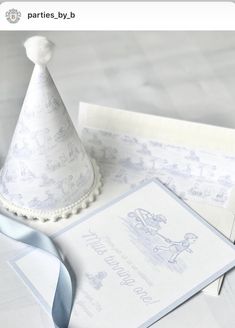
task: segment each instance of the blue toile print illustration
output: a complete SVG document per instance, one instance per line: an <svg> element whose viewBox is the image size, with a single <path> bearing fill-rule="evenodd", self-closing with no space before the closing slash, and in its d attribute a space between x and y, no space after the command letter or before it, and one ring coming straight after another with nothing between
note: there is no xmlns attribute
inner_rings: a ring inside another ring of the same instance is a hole
<svg viewBox="0 0 235 328"><path fill-rule="evenodd" d="M197 241L198 237L194 232L185 232L181 240L173 240L167 235L169 234L168 230L163 228L167 228L169 224L166 216L160 213L152 213L142 208L137 208L127 213L123 221L129 232L131 240L150 261L156 265L165 266L174 271L183 272L187 266L185 262L185 253L192 254L193 252L193 244Z"/></svg>
<svg viewBox="0 0 235 328"><path fill-rule="evenodd" d="M103 281L107 276L107 272L103 271L101 271L95 274L92 274L86 273L86 277L88 278L90 285L94 288L98 290L103 286Z"/></svg>

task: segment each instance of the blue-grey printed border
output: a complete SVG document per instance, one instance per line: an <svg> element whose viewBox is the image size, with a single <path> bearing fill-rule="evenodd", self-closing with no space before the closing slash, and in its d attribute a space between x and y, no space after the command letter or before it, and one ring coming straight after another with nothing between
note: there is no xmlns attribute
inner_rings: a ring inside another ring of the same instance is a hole
<svg viewBox="0 0 235 328"><path fill-rule="evenodd" d="M51 238L54 239L65 233L74 227L83 222L94 216L94 215L103 211L114 204L118 203L129 195L141 189L147 185L152 183L156 184L168 193L171 197L192 214L203 224L214 233L235 251L235 245L226 237L210 224L186 203L175 194L167 187L160 182L157 178L154 178L136 187L116 198L106 204L86 215L82 217L79 221L75 222L59 231L51 235ZM228 264L217 272L212 275L204 281L199 284L176 301L162 310L156 315L152 317L137 328L148 328L163 317L206 287L228 271L235 267L235 260ZM27 255L35 249L27 249L22 252L16 257L9 262L12 267L24 282L29 289L43 307L50 316L51 310L50 306L37 290L24 273L19 267L16 262L20 259Z"/></svg>

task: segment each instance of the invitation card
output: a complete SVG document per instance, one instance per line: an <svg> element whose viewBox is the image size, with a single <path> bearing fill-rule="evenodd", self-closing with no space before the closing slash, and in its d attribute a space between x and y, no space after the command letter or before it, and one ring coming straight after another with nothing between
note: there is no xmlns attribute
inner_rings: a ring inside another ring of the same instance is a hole
<svg viewBox="0 0 235 328"><path fill-rule="evenodd" d="M232 141L235 135L232 129L225 128L185 121L153 115L129 111L92 104L80 103L79 107L78 124L80 135L87 150L97 161L101 169L105 185L111 190L125 191L133 187L142 181L157 178L207 220L211 224L234 243L235 235L234 213L235 195L234 189L235 183L234 157L235 149ZM221 289L223 276L205 289L206 293L213 296L218 295Z"/></svg>
<svg viewBox="0 0 235 328"><path fill-rule="evenodd" d="M71 327L86 328L118 328L122 327L135 328L139 327L143 328L148 327L198 292L226 272L235 266L235 246L166 187L157 180L151 180L122 196L85 217L80 221L72 224L54 236L55 242L59 244L77 275L77 289L75 303L71 321ZM45 308L50 311L59 267L58 262L38 249L27 253L14 260L13 266Z"/></svg>

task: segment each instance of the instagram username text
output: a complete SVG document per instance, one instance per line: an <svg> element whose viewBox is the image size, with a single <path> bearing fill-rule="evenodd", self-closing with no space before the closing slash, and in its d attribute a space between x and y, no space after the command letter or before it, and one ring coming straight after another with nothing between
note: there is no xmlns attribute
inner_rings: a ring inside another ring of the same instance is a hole
<svg viewBox="0 0 235 328"><path fill-rule="evenodd" d="M68 13L57 11L59 12L53 13L44 12L34 13L28 13L28 19L35 19L39 18L52 19L64 19L62 20L69 19L74 19L76 16L74 12L66 12Z"/></svg>

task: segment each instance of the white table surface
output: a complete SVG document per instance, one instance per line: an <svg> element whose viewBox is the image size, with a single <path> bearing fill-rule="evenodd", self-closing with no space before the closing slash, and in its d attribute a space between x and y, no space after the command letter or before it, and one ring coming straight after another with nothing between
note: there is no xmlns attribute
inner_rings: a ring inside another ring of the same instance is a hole
<svg viewBox="0 0 235 328"><path fill-rule="evenodd" d="M42 32L58 45L54 58L49 67L74 122L76 123L78 103L81 101L114 107L213 124L235 128L235 32L93 32ZM36 33L24 32L0 32L0 164L2 164L7 151L33 67L25 56L22 44L27 37ZM47 316L26 287L7 264L8 260L16 255L23 246L0 235L0 327L9 328L41 328L52 327L51 319ZM180 328L229 328L235 327L235 270L227 275L221 295L217 297L198 295L158 322L154 327L167 328L175 327ZM48 233L59 229L67 223L61 221L60 223L34 224L38 228ZM86 327L70 327L74 328L88 328Z"/></svg>

